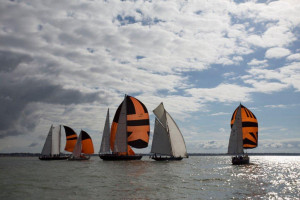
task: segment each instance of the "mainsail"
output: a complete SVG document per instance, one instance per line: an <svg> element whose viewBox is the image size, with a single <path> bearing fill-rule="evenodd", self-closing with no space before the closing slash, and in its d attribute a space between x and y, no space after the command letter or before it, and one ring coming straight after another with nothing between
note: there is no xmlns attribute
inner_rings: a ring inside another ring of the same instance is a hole
<svg viewBox="0 0 300 200"><path fill-rule="evenodd" d="M228 148L228 154L242 154L244 153L243 148L243 134L242 129L241 110L241 106L239 106L236 113L235 118L235 120L232 126L231 131Z"/></svg>
<svg viewBox="0 0 300 200"><path fill-rule="evenodd" d="M105 124L102 137L102 140L99 153L110 153L110 131L109 114L109 110L108 108L107 112Z"/></svg>
<svg viewBox="0 0 300 200"><path fill-rule="evenodd" d="M77 135L75 131L71 128L67 126L64 126L66 137L66 143L65 148L64 150L69 152L73 152L77 139Z"/></svg>
<svg viewBox="0 0 300 200"><path fill-rule="evenodd" d="M131 155L135 155L131 147L138 148L144 148L148 146L150 130L149 119L149 115L147 109L144 104L135 98L130 96L125 95L123 102L119 106L114 117L113 122L111 128L110 142L111 150L116 153Z"/></svg>
<svg viewBox="0 0 300 200"><path fill-rule="evenodd" d="M249 149L257 147L258 143L258 122L254 114L248 109L245 106L241 105L234 111L234 112L231 119L231 127L233 127L239 107L240 107L241 111L241 115L243 138L243 148L245 149Z"/></svg>
<svg viewBox="0 0 300 200"><path fill-rule="evenodd" d="M176 123L171 116L164 108L163 103L161 103L157 108L153 110L154 113L156 117L154 134L153 139L151 153L155 153L174 156L175 157L187 157L186 145L185 144L182 134ZM167 152L169 151L170 153Z"/></svg>
<svg viewBox="0 0 300 200"><path fill-rule="evenodd" d="M43 156L48 156L59 155L60 153L60 143L61 127L53 127L53 125L51 125L50 129L48 134L43 148L41 154Z"/></svg>

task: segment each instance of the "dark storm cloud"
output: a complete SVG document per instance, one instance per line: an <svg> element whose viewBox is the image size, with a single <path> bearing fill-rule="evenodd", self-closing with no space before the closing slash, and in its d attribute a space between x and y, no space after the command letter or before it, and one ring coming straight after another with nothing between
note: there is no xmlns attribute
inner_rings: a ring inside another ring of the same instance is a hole
<svg viewBox="0 0 300 200"><path fill-rule="evenodd" d="M99 94L97 93L83 93L74 89L65 89L60 85L55 85L47 80L41 79L26 78L19 74L13 73L16 68L22 63L30 64L31 58L25 55L1 51L0 54L0 109L0 138L10 136L23 134L34 129L38 122L38 117L35 113L35 109L31 103L43 103L65 105L85 103L93 102L100 99Z"/></svg>
<svg viewBox="0 0 300 200"><path fill-rule="evenodd" d="M28 62L32 60L33 59L29 56L24 54L20 54L16 53L12 54L11 52L3 51L0 50L0 72L7 72L12 71L22 62Z"/></svg>

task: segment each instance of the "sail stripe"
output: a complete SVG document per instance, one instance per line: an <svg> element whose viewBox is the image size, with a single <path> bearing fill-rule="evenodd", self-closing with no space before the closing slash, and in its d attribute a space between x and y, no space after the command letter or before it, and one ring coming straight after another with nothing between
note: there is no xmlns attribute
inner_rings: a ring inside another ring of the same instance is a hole
<svg viewBox="0 0 300 200"><path fill-rule="evenodd" d="M256 132L256 136L253 132L249 132L249 133L257 142L257 136L256 138L257 133Z"/></svg>
<svg viewBox="0 0 300 200"><path fill-rule="evenodd" d="M249 114L246 108L245 107L243 108L247 116L248 118L249 116ZM250 115L250 117L251 117L251 116Z"/></svg>
<svg viewBox="0 0 300 200"><path fill-rule="evenodd" d="M258 127L258 123L256 122L242 122L242 127Z"/></svg>
<svg viewBox="0 0 300 200"><path fill-rule="evenodd" d="M77 140L77 136L72 138L67 138L68 142L70 140Z"/></svg>
<svg viewBox="0 0 300 200"><path fill-rule="evenodd" d="M257 143L250 140L246 138L244 139L243 140L243 144L245 145L246 144L255 145L256 147Z"/></svg>
<svg viewBox="0 0 300 200"><path fill-rule="evenodd" d="M143 120L135 120L129 121L128 119L127 123L127 126L140 126L149 125L149 119L145 119Z"/></svg>

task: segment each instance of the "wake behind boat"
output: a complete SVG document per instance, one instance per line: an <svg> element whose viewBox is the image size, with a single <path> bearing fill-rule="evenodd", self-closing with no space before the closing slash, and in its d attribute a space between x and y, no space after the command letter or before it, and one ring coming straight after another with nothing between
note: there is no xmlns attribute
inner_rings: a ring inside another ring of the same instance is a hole
<svg viewBox="0 0 300 200"><path fill-rule="evenodd" d="M181 160L184 158L188 158L185 142L181 132L176 123L171 116L165 109L162 102L157 108L152 111L156 115L155 122L155 126L154 130L152 146L151 151L152 155L149 157L157 161L162 161Z"/></svg>
<svg viewBox="0 0 300 200"><path fill-rule="evenodd" d="M241 104L240 104L233 113L231 121L231 131L228 148L228 154L233 155L232 160L231 160L233 165L249 164L250 159L248 155L244 153L244 149L250 149L255 148L257 147L258 137L258 123L256 118L254 114L248 109Z"/></svg>
<svg viewBox="0 0 300 200"><path fill-rule="evenodd" d="M123 102L119 106L115 114L111 128L109 128L109 110L107 113L106 120L103 133L101 145L99 153L99 157L104 160L109 161L116 160L114 161L123 160L125 161L130 160L140 160L142 157L142 155L135 154L131 147L138 148L144 148L148 146L150 130L149 121L149 116L148 111L144 104L137 99L131 96L125 95Z"/></svg>

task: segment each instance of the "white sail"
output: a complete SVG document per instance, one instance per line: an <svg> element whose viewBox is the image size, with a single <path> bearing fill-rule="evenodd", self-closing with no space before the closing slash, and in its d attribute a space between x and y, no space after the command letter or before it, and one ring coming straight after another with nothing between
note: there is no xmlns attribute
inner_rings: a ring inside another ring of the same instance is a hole
<svg viewBox="0 0 300 200"><path fill-rule="evenodd" d="M52 133L52 143L51 154L54 155L59 155L60 153L60 146L61 130L61 126L57 126L59 127L54 127Z"/></svg>
<svg viewBox="0 0 300 200"><path fill-rule="evenodd" d="M52 141L52 135L53 129L53 125L51 125L49 132L45 141L45 143L42 150L41 155L46 156L47 156L51 155Z"/></svg>
<svg viewBox="0 0 300 200"><path fill-rule="evenodd" d="M173 156L172 151L169 134L166 129L156 118L155 120L155 124L153 138L151 150L151 153L155 153L160 154Z"/></svg>
<svg viewBox="0 0 300 200"><path fill-rule="evenodd" d="M154 109L153 112L158 119L165 128L167 128L167 122L166 113L164 108L163 103L160 103L159 107L158 105L157 108Z"/></svg>
<svg viewBox="0 0 300 200"><path fill-rule="evenodd" d="M81 144L82 138L82 131L81 131L76 143L76 144L72 153L73 157L80 157L81 152L82 148L82 142Z"/></svg>
<svg viewBox="0 0 300 200"><path fill-rule="evenodd" d="M241 105L240 105L236 114L235 120L231 129L231 131L228 148L228 154L234 154L238 155L239 154L243 154L243 135L242 128L241 111Z"/></svg>
<svg viewBox="0 0 300 200"><path fill-rule="evenodd" d="M103 132L101 145L99 153L110 153L110 131L109 114L109 110L108 108L107 113L104 129Z"/></svg>
<svg viewBox="0 0 300 200"><path fill-rule="evenodd" d="M114 152L120 152L122 153L127 152L127 110L126 99L126 95L122 104L122 105L118 122L114 147Z"/></svg>
<svg viewBox="0 0 300 200"><path fill-rule="evenodd" d="M178 157L187 157L187 153L185 143L181 132L178 127L176 123L172 118L168 112L166 112L167 123L169 131L170 139L172 148L173 156Z"/></svg>

